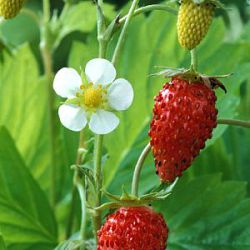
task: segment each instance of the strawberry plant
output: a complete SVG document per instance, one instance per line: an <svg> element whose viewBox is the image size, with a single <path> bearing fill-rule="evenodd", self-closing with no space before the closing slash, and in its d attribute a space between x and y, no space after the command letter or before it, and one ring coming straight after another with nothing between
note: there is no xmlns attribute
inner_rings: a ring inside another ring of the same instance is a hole
<svg viewBox="0 0 250 250"><path fill-rule="evenodd" d="M250 249L249 230L250 213L249 190L249 140L250 136L249 107L249 49L250 41L247 3L241 5L217 0L156 1L152 3L136 0L124 3L99 0L91 1L72 0L56 1L14 1L0 0L0 199L0 250L60 250L64 249L71 250L125 250L129 249L164 250Z"/></svg>

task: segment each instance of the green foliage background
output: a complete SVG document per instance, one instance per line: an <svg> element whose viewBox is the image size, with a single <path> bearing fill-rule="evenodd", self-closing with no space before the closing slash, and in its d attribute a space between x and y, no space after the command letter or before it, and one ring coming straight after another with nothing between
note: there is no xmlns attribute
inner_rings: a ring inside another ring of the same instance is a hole
<svg viewBox="0 0 250 250"><path fill-rule="evenodd" d="M39 47L39 27L27 13L21 13L18 17L0 25L1 53L0 76L0 250L51 250L64 240L71 198L72 174L70 167L75 161L78 138L77 134L66 130L60 125L56 111L61 100L57 99L53 107L54 119L49 118L49 98L48 87L52 84L45 79ZM169 249L174 250L250 250L250 130L241 128L219 125L214 132L213 138L178 183L173 193L166 201L154 203L155 207L163 213L170 228ZM105 161L105 185L108 190L116 194L120 191L122 182L129 190L134 165L141 151L148 141L147 133L151 116L154 95L160 90L165 80L159 77L153 78L148 75L156 70L154 66L188 67L190 59L189 54L178 46L176 31L176 16L165 12L156 12L138 16L131 23L125 46L118 64L118 74L128 79L133 85L135 92L135 100L132 107L120 116L121 124L115 132L105 137L105 149L109 158ZM234 71L233 76L223 81L229 91L226 95L217 89L219 118L236 118L246 120L250 120L250 34L249 9L244 1L224 1L230 9L218 14L207 37L198 50L200 71L206 74L223 74ZM62 19L53 22L53 45L54 73L63 66L71 66L78 70L90 59L97 56L95 6L89 1L77 1L75 5L69 9ZM141 194L159 183L155 173L152 156L150 156L144 167L140 185ZM56 176L56 206L52 208L49 202L50 180L53 156L55 158ZM114 18L124 1L111 2L105 6L105 12L109 21ZM40 1L27 1L25 7L38 13L42 11ZM74 231L77 235L80 221L80 206L78 200L75 215ZM60 12L62 8L62 1L53 1L53 8ZM107 53L111 56L117 38L116 34ZM72 244L68 248L61 244L57 249L73 249ZM141 1L143 6L153 1ZM91 237L90 225L88 225L88 237ZM52 136L56 144L52 145ZM90 136L87 131L86 137Z"/></svg>

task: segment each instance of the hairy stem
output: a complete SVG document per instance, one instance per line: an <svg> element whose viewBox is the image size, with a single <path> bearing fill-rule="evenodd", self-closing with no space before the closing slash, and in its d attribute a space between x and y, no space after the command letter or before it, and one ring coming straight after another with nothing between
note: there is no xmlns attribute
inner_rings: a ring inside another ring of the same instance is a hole
<svg viewBox="0 0 250 250"><path fill-rule="evenodd" d="M177 15L178 12L174 9L163 4L151 4L153 5L149 5L139 8L138 8L135 10L133 15L136 16L143 13L149 12L155 10L160 10L168 12L172 14ZM128 16L127 14L126 16L125 16L121 18L120 17L119 24L120 24L124 23L126 20Z"/></svg>
<svg viewBox="0 0 250 250"><path fill-rule="evenodd" d="M107 46L107 41L105 41L104 36L105 30L106 28L105 23L105 19L103 11L103 0L98 0L97 3L97 37L99 44L99 57L101 58L105 58Z"/></svg>
<svg viewBox="0 0 250 250"><path fill-rule="evenodd" d="M141 172L143 164L145 160L151 149L150 143L148 143L146 147L145 147L138 160L134 170L133 179L132 184L131 191L133 195L138 196L139 182Z"/></svg>
<svg viewBox="0 0 250 250"><path fill-rule="evenodd" d="M219 119L218 122L218 124L228 125L239 126L247 128L250 128L250 121L235 120L233 119Z"/></svg>
<svg viewBox="0 0 250 250"><path fill-rule="evenodd" d="M94 156L94 176L96 185L96 189L97 193L96 202L95 206L98 207L101 205L101 200L102 194L101 190L102 186L102 155L103 139L103 135L96 135L95 141ZM101 226L101 213L99 210L93 217L93 223L95 236L97 236L97 232Z"/></svg>
<svg viewBox="0 0 250 250"><path fill-rule="evenodd" d="M50 0L43 0L43 14L44 22L49 22L50 18Z"/></svg>
<svg viewBox="0 0 250 250"><path fill-rule="evenodd" d="M94 175L96 186L96 191L97 193L96 198L96 202L95 206L98 207L101 205L102 191L101 192L102 184L102 157L103 139L104 135L96 135L95 138L94 159ZM103 0L98 0L97 3L97 37L99 44L99 57L104 59L106 55L107 43L104 39L104 33L106 28L105 25L105 19L103 11ZM97 232L101 226L102 211L97 211L92 217L93 226L94 232L97 241Z"/></svg>
<svg viewBox="0 0 250 250"><path fill-rule="evenodd" d="M133 17L135 10L138 4L139 0L133 0L132 4L130 8L123 27L117 43L115 50L113 55L112 62L114 65L116 64L120 53L125 40L125 39L127 32L128 27L132 17Z"/></svg>

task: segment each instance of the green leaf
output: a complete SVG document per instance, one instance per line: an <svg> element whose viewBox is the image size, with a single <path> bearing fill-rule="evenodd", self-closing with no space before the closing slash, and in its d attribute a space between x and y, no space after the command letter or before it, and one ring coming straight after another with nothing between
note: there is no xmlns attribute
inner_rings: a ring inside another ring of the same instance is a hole
<svg viewBox="0 0 250 250"><path fill-rule="evenodd" d="M0 208L0 228L9 250L24 250L28 249L45 250L51 250L56 245L57 237L57 232L55 218L44 193L36 182L32 177L18 152L13 140L8 132L5 128L1 127L0 130Z"/></svg>
<svg viewBox="0 0 250 250"><path fill-rule="evenodd" d="M250 200L246 198L246 183L234 181L221 181L220 175L207 175L188 182L183 177L177 185L170 198L160 203L156 204L158 209L163 212L170 230L168 244L168 248L172 250L183 250L187 249L202 250L218 249L223 250L245 250L250 249L250 228L249 224L250 218Z"/></svg>
<svg viewBox="0 0 250 250"><path fill-rule="evenodd" d="M6 126L9 130L27 166L31 169L32 173L39 182L44 184L42 185L45 190L48 186L48 177L49 171L48 166L50 163L50 143L48 129L48 125L47 90L47 82L39 78L39 69L35 58L27 44L21 47L12 55L5 53L3 62L0 62L0 125Z"/></svg>
<svg viewBox="0 0 250 250"><path fill-rule="evenodd" d="M6 248L4 240L1 234L0 235L0 250L6 250Z"/></svg>

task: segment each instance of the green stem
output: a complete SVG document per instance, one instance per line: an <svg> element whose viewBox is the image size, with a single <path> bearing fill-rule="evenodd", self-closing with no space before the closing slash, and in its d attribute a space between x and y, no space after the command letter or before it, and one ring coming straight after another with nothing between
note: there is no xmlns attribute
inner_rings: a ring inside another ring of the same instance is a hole
<svg viewBox="0 0 250 250"><path fill-rule="evenodd" d="M198 67L197 63L198 65L197 58L197 52L195 47L194 49L192 49L190 53L191 53L191 69L194 71L198 70L197 69L197 65Z"/></svg>
<svg viewBox="0 0 250 250"><path fill-rule="evenodd" d="M218 124L229 125L239 126L247 128L250 128L250 121L235 120L233 119L219 119L218 122Z"/></svg>
<svg viewBox="0 0 250 250"><path fill-rule="evenodd" d="M96 198L96 202L95 206L98 207L101 205L102 191L101 192L102 184L102 167L101 165L102 159L103 135L96 135L95 139L94 158L94 175L96 186L96 191L97 193ZM101 58L105 58L107 46L107 42L104 39L104 35L106 27L105 26L105 20L103 10L103 0L98 0L97 3L97 37L99 44L99 57ZM97 240L97 232L101 226L101 222L102 212L98 211L92 216L92 220L94 229L94 234Z"/></svg>
<svg viewBox="0 0 250 250"><path fill-rule="evenodd" d="M72 233L72 227L73 229L75 211L77 199L77 186L79 181L82 177L82 174L76 169L74 173L73 181L74 185L72 189L72 193L71 204L69 215L68 224L66 228L66 239L70 237ZM82 163L82 148L84 148L84 134L82 130L80 133L79 140L79 142L76 159L76 165L81 165Z"/></svg>
<svg viewBox="0 0 250 250"><path fill-rule="evenodd" d="M50 198L52 207L54 207L56 203L56 176L57 172L56 167L56 148L55 131L54 124L55 126L54 113L54 93L52 88L53 70L53 63L52 54L49 43L50 38L49 36L48 25L50 17L50 0L43 0L43 20L41 28L41 36L40 49L43 61L44 71L48 84L48 101L49 125L51 144L51 152L52 150L51 161L52 164L51 169L51 189Z"/></svg>
<svg viewBox="0 0 250 250"><path fill-rule="evenodd" d="M160 10L168 12L172 14L177 15L178 11L174 9L163 4L151 4L153 5L149 5L139 8L137 8L134 12L133 16L136 16L143 13L149 12L155 10ZM124 23L127 18L127 15L125 16L121 18L120 17L119 24L120 24Z"/></svg>
<svg viewBox="0 0 250 250"><path fill-rule="evenodd" d="M99 44L99 57L101 58L105 58L107 47L107 41L105 41L104 36L105 30L106 28L105 23L105 19L103 11L103 0L98 0L97 3L97 37Z"/></svg>
<svg viewBox="0 0 250 250"><path fill-rule="evenodd" d="M50 0L43 0L43 14L44 22L49 22L50 18Z"/></svg>
<svg viewBox="0 0 250 250"><path fill-rule="evenodd" d="M102 155L103 139L103 135L96 135L95 141L94 156L94 176L96 185L96 189L97 193L96 202L95 206L98 207L101 205L101 201L102 193L101 188L102 190L102 163ZM95 236L97 236L97 232L101 226L101 212L99 211L94 215L93 219L94 229Z"/></svg>
<svg viewBox="0 0 250 250"><path fill-rule="evenodd" d="M151 149L150 143L148 143L146 147L144 149L139 158L135 167L134 174L133 173L133 178L131 190L133 195L138 196L139 183L140 175L142 168L144 162Z"/></svg>
<svg viewBox="0 0 250 250"><path fill-rule="evenodd" d="M121 51L122 47L124 43L127 32L128 27L131 20L134 14L136 8L138 4L139 0L133 0L132 4L130 8L123 27L117 43L113 56L112 61L113 64L116 65L117 61Z"/></svg>

